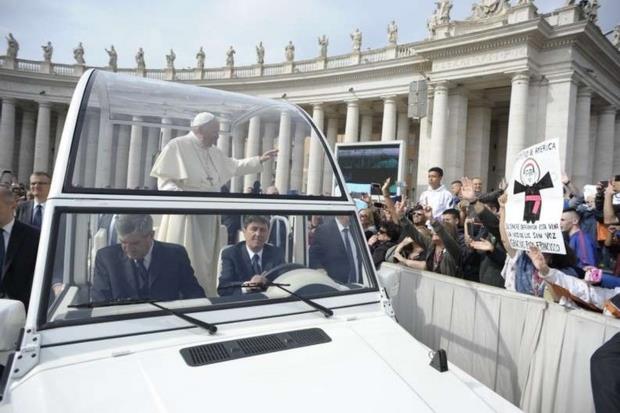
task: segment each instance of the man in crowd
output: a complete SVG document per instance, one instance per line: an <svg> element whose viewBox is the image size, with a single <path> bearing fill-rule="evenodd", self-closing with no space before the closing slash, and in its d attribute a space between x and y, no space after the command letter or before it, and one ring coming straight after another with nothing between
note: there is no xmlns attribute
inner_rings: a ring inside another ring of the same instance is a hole
<svg viewBox="0 0 620 413"><path fill-rule="evenodd" d="M362 258L358 256L359 249L355 247L355 241L350 231L350 218L347 214L328 221L319 226L315 233L313 242L309 250L309 260L311 268L324 268L329 276L333 279L343 284L352 283L361 283L361 262Z"/></svg>
<svg viewBox="0 0 620 413"><path fill-rule="evenodd" d="M92 301L107 301L129 299L175 300L180 299L200 298L206 296L196 279L187 252L182 245L154 241L153 218L147 214L137 214L135 215L118 215L115 225L119 243L100 249L97 253L95 261L95 270L92 291Z"/></svg>
<svg viewBox="0 0 620 413"><path fill-rule="evenodd" d="M50 187L51 179L50 175L45 172L36 171L30 177L30 190L33 195L33 199L29 201L24 201L18 205L16 215L18 220L23 223L28 224L40 229L45 206L48 196Z"/></svg>
<svg viewBox="0 0 620 413"><path fill-rule="evenodd" d="M221 254L221 271L219 275L218 294L221 296L238 294L255 291L259 289L256 285L265 284L268 280L263 276L264 272L284 263L284 256L282 250L266 243L269 235L269 220L266 216L252 215L245 217L243 225L243 233L245 240L223 250ZM246 287L240 288L241 283L253 285Z"/></svg>
<svg viewBox="0 0 620 413"><path fill-rule="evenodd" d="M460 180L456 180L451 183L450 192L452 193L453 197L452 201L450 204L450 208L453 208L460 203L461 200L460 196L462 186L462 182Z"/></svg>
<svg viewBox="0 0 620 413"><path fill-rule="evenodd" d="M429 168L428 175L428 180L429 188L420 195L419 203L424 206L430 206L432 210L435 219L439 219L444 211L449 208L453 200L453 196L441 183L443 176L443 170L438 167Z"/></svg>
<svg viewBox="0 0 620 413"><path fill-rule="evenodd" d="M580 217L576 210L569 208L563 212L560 222L561 230L569 235L570 240L569 244L571 248L577 256L577 265L581 268L588 266L597 266L596 251L596 247L590 235L580 229Z"/></svg>
<svg viewBox="0 0 620 413"><path fill-rule="evenodd" d="M0 185L0 298L4 297L21 301L27 310L30 297L39 239L39 230L31 226L18 221L14 217L16 206L15 197L9 186Z"/></svg>

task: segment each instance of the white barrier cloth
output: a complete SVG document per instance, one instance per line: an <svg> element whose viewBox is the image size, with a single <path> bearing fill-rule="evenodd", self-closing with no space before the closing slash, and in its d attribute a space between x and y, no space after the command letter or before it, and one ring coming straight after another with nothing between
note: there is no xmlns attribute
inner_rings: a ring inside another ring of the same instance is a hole
<svg viewBox="0 0 620 413"><path fill-rule="evenodd" d="M560 221L563 209L563 197L558 139L548 140L525 149L519 153L513 167L507 190L508 200L506 207L506 229L511 246L515 249L526 250L532 244L538 246L542 252L561 254L566 254L565 247L560 227Z"/></svg>

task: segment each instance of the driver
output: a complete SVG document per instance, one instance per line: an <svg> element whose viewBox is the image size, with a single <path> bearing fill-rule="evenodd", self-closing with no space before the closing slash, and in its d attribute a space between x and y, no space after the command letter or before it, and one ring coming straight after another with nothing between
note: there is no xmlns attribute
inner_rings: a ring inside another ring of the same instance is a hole
<svg viewBox="0 0 620 413"><path fill-rule="evenodd" d="M244 240L221 251L221 271L218 277L218 292L219 296L234 295L258 291L258 287L242 287L242 284L263 284L268 280L264 277L263 273L285 262L282 251L266 242L269 236L269 221L266 216L252 215L244 218L243 227Z"/></svg>

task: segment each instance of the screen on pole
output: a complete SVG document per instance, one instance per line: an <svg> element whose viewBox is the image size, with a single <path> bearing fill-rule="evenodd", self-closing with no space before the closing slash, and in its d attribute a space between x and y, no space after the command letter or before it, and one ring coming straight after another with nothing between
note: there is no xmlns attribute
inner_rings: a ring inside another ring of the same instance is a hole
<svg viewBox="0 0 620 413"><path fill-rule="evenodd" d="M393 141L389 142L373 142L338 144L336 148L336 157L349 192L371 192L370 186L375 183L382 185L387 177L391 178L390 194L400 194L399 182L403 179L400 172L403 159L403 147L401 141Z"/></svg>

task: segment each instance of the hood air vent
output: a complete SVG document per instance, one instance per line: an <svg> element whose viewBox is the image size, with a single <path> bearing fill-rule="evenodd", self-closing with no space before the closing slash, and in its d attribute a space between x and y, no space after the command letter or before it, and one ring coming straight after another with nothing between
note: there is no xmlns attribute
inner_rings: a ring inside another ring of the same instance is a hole
<svg viewBox="0 0 620 413"><path fill-rule="evenodd" d="M308 346L330 342L331 338L321 329L317 328L312 328L248 338L198 346L187 348L180 350L182 357L189 366L200 366L258 355Z"/></svg>

